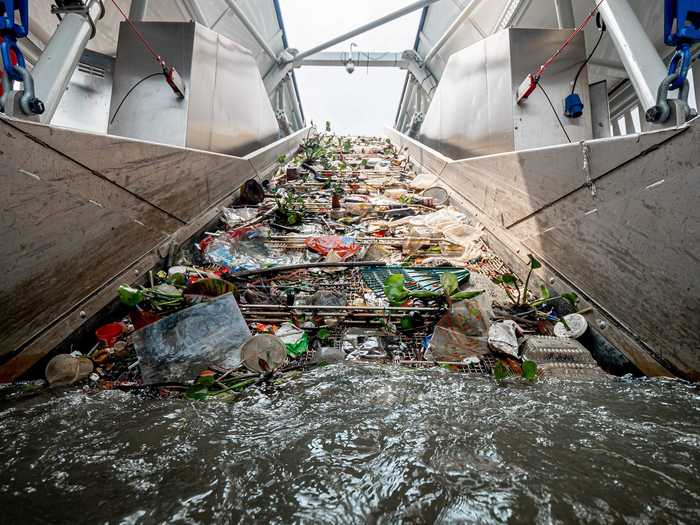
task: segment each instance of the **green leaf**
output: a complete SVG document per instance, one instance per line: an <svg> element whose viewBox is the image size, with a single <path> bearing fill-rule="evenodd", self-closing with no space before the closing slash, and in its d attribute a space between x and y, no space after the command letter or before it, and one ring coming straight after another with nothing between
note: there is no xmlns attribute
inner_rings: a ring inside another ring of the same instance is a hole
<svg viewBox="0 0 700 525"><path fill-rule="evenodd" d="M494 281L497 284L508 284L515 285L517 282L517 278L512 274L504 274L495 278Z"/></svg>
<svg viewBox="0 0 700 525"><path fill-rule="evenodd" d="M185 394L185 398L191 400L205 400L210 396L209 391L207 386L203 386L198 384L195 384L187 390Z"/></svg>
<svg viewBox="0 0 700 525"><path fill-rule="evenodd" d="M578 296L573 292L571 292L567 293L561 294L561 297L567 301L573 307L571 308L576 308L576 306L579 300Z"/></svg>
<svg viewBox="0 0 700 525"><path fill-rule="evenodd" d="M485 293L484 289L479 291L469 291L459 292L451 296L451 299L456 302L466 300L472 299L484 293Z"/></svg>
<svg viewBox="0 0 700 525"><path fill-rule="evenodd" d="M204 386L213 385L214 383L214 376L212 375L206 374L208 375L202 375L198 376L195 382L197 385Z"/></svg>
<svg viewBox="0 0 700 525"><path fill-rule="evenodd" d="M414 298L418 299L427 300L439 299L444 297L444 294L437 292L420 290L418 291L409 291L409 295Z"/></svg>
<svg viewBox="0 0 700 525"><path fill-rule="evenodd" d="M409 316L405 316L401 318L400 322L400 326L402 330L406 331L410 330L414 327L413 325L413 321Z"/></svg>
<svg viewBox="0 0 700 525"><path fill-rule="evenodd" d="M278 155L277 161L280 165L284 165L286 162L286 156L284 155L280 155L279 157Z"/></svg>
<svg viewBox="0 0 700 525"><path fill-rule="evenodd" d="M537 364L533 361L525 360L522 365L522 377L529 381L534 381L537 377Z"/></svg>
<svg viewBox="0 0 700 525"><path fill-rule="evenodd" d="M550 298L551 296L549 289L545 286L541 284L540 291L540 299L542 300L546 300Z"/></svg>
<svg viewBox="0 0 700 525"><path fill-rule="evenodd" d="M409 296L409 292L404 285L405 279L403 275L399 274L392 274L385 280L384 287L384 292L387 298L392 305L393 306L399 305L405 301Z"/></svg>
<svg viewBox="0 0 700 525"><path fill-rule="evenodd" d="M443 288L445 292L448 296L452 295L458 288L458 280L454 273L448 272L444 272L440 277L440 281Z"/></svg>
<svg viewBox="0 0 700 525"><path fill-rule="evenodd" d="M121 285L118 290L118 296L122 303L128 306L132 307L136 306L144 300L144 294L139 290L131 287L127 285Z"/></svg>
<svg viewBox="0 0 700 525"><path fill-rule="evenodd" d="M497 381L505 380L508 376L508 371L505 365L500 361L498 361L492 370L494 379Z"/></svg>
<svg viewBox="0 0 700 525"><path fill-rule="evenodd" d="M541 268L541 263L530 254L528 254L528 256L530 260L530 266L533 270Z"/></svg>
<svg viewBox="0 0 700 525"><path fill-rule="evenodd" d="M317 336L317 338L322 342L326 342L330 337L330 331L326 328L322 328L318 331Z"/></svg>

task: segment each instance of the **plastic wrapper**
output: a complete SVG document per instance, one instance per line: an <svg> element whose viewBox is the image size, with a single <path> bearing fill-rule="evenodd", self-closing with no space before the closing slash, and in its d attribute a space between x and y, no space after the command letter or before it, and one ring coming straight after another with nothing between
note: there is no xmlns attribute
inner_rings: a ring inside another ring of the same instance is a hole
<svg viewBox="0 0 700 525"><path fill-rule="evenodd" d="M429 346L430 353L436 361L460 363L461 362L468 363L489 353L488 340L488 333L492 314L487 300L482 295L475 299L456 303L451 309L438 323L435 328Z"/></svg>
<svg viewBox="0 0 700 525"><path fill-rule="evenodd" d="M358 252L361 247L356 243L354 238L350 237L330 236L320 236L306 239L305 244L311 250L324 256L333 250L343 261L349 258Z"/></svg>
<svg viewBox="0 0 700 525"><path fill-rule="evenodd" d="M433 174L429 173L420 173L409 183L410 187L421 190L427 189L436 185L438 181L438 177Z"/></svg>
<svg viewBox="0 0 700 525"><path fill-rule="evenodd" d="M232 294L227 294L212 301L201 303L168 316L135 332L133 336L135 349L138 356L143 379L145 383L153 383L171 381L185 381L193 379L203 370L213 365L225 368L235 368L241 365L240 346L252 335Z"/></svg>
<svg viewBox="0 0 700 525"><path fill-rule="evenodd" d="M224 222L230 227L235 227L256 218L260 212L260 210L256 208L223 208L222 213Z"/></svg>
<svg viewBox="0 0 700 525"><path fill-rule="evenodd" d="M233 273L264 268L273 266L297 264L305 261L302 255L293 255L293 252L286 252L280 249L271 248L264 243L264 232L259 229L245 229L234 231L200 244L207 263L223 266Z"/></svg>
<svg viewBox="0 0 700 525"><path fill-rule="evenodd" d="M518 353L519 345L517 337L518 326L513 320L505 320L505 321L491 325L488 334L488 342L490 346L496 350L509 355L518 359Z"/></svg>
<svg viewBox="0 0 700 525"><path fill-rule="evenodd" d="M308 334L303 330L290 323L283 323L277 331L275 335L280 339L285 346L287 354L293 357L297 357L305 353L308 349Z"/></svg>

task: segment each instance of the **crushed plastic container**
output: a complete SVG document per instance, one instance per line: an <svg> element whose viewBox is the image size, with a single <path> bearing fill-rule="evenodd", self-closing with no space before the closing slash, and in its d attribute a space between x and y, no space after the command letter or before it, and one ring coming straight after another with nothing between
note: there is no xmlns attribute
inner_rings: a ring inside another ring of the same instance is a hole
<svg viewBox="0 0 700 525"><path fill-rule="evenodd" d="M240 346L252 335L232 294L227 294L207 302L200 303L170 315L134 333L133 338L136 352L139 358L144 383L153 383L171 381L187 381L197 376L199 372L211 366L226 368L234 368L241 365L241 357Z"/></svg>

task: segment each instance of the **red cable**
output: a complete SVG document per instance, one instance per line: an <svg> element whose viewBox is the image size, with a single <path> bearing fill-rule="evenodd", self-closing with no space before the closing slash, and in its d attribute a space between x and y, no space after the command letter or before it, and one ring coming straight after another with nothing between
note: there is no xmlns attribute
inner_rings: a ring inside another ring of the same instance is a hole
<svg viewBox="0 0 700 525"><path fill-rule="evenodd" d="M131 21L115 0L111 0L114 5L119 11L126 21L130 26L137 36L155 59L161 66L165 67L165 63L162 58L154 49L149 43L140 31L136 28L135 24Z"/></svg>
<svg viewBox="0 0 700 525"><path fill-rule="evenodd" d="M562 45L545 63L541 65L534 77L536 78L540 78L544 72L554 61L579 33L580 33L596 14L600 6L605 0L600 0L591 13L587 17L565 41Z"/></svg>

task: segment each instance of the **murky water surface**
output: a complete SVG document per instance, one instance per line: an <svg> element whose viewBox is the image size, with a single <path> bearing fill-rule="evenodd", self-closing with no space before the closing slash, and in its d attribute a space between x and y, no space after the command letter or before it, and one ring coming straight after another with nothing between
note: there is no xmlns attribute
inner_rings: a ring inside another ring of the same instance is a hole
<svg viewBox="0 0 700 525"><path fill-rule="evenodd" d="M155 523L304 522L323 523L584 522L607 523L700 522L700 389L671 381L618 379L605 383L553 381L500 387L485 379L472 379L439 370L417 371L370 365L329 367L311 372L270 394L251 392L234 404L141 399L126 393L59 392L0 404L0 523Z"/></svg>

